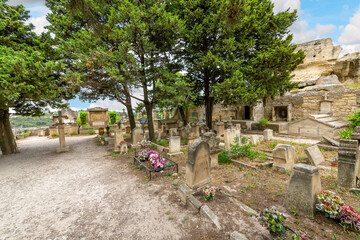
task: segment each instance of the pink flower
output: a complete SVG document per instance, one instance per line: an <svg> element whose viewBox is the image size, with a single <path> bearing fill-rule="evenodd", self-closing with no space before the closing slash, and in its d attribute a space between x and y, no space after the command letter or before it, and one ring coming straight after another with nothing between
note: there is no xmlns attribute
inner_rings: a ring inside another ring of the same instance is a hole
<svg viewBox="0 0 360 240"><path fill-rule="evenodd" d="M205 195L209 195L209 191L204 192L207 194Z"/></svg>

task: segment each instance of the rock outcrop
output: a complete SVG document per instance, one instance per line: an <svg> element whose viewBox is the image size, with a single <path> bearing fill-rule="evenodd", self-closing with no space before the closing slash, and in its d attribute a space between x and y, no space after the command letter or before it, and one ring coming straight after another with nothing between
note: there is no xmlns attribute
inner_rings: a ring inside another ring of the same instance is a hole
<svg viewBox="0 0 360 240"><path fill-rule="evenodd" d="M341 82L348 84L360 83L360 53L358 52L356 53L346 54L346 55L336 61L334 70L334 74L336 74Z"/></svg>

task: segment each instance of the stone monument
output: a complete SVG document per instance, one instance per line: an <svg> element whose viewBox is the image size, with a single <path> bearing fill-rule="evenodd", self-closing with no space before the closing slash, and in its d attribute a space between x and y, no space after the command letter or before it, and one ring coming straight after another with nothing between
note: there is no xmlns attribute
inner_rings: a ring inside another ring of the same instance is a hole
<svg viewBox="0 0 360 240"><path fill-rule="evenodd" d="M58 125L59 141L60 147L56 149L57 154L58 153L67 152L69 151L69 146L66 146L65 141L65 133L63 119L67 117L62 115L62 111L58 111Z"/></svg>
<svg viewBox="0 0 360 240"><path fill-rule="evenodd" d="M295 163L295 149L293 146L284 144L278 144L274 150L273 151L273 167L276 167L281 168L286 170L291 171Z"/></svg>
<svg viewBox="0 0 360 240"><path fill-rule="evenodd" d="M104 127L108 125L109 124L108 117L108 110L107 108L95 107L96 108L91 108L87 109L88 113L88 122L90 126L95 127Z"/></svg>

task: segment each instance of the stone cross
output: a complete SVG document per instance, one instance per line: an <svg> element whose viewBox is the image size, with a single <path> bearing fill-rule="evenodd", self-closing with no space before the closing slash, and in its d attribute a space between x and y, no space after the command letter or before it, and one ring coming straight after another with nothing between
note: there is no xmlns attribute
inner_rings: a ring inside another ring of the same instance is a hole
<svg viewBox="0 0 360 240"><path fill-rule="evenodd" d="M65 134L64 125L63 120L62 122L63 117L67 117L62 115L62 111L58 111L58 125L59 141L60 147L56 149L57 154L58 153L65 152L69 151L69 146L66 146L65 143Z"/></svg>

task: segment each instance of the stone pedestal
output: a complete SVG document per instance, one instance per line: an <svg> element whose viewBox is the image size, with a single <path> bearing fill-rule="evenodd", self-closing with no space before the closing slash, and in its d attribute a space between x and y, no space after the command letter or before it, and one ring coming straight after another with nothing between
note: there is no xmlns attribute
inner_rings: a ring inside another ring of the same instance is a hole
<svg viewBox="0 0 360 240"><path fill-rule="evenodd" d="M237 129L233 128L230 128L225 130L224 138L225 146L225 150L230 150L230 144L235 144L234 141L236 137L240 137L239 133L238 133Z"/></svg>
<svg viewBox="0 0 360 240"><path fill-rule="evenodd" d="M343 187L350 188L356 186L356 177L359 173L359 163L358 156L359 150L358 148L360 143L356 140L350 140L340 139L340 145L338 155L338 184Z"/></svg>
<svg viewBox="0 0 360 240"><path fill-rule="evenodd" d="M119 150L120 152L120 144L123 140L124 142L123 131L121 130L116 130L115 133L115 138L114 151L118 152Z"/></svg>
<svg viewBox="0 0 360 240"><path fill-rule="evenodd" d="M264 141L266 142L272 140L273 136L273 130L271 129L266 129L263 131Z"/></svg>
<svg viewBox="0 0 360 240"><path fill-rule="evenodd" d="M273 151L273 167L277 167L281 169L285 169L286 170L291 171L295 163L295 149L293 146L289 145L282 144L278 144L274 150Z"/></svg>
<svg viewBox="0 0 360 240"><path fill-rule="evenodd" d="M198 138L189 148L188 153L188 159L186 165L186 186L192 191L196 192L200 190L207 185L211 185L211 181L210 170L211 166L210 157L210 151L209 144L205 142Z"/></svg>
<svg viewBox="0 0 360 240"><path fill-rule="evenodd" d="M310 218L313 218L316 210L315 205L317 200L316 196L321 190L321 186L320 175L317 167L312 166L304 164L295 164L292 175L288 186L285 204L289 211L294 210L298 211L299 214L306 216Z"/></svg>
<svg viewBox="0 0 360 240"><path fill-rule="evenodd" d="M59 139L60 147L56 149L56 152L59 153L65 152L69 151L69 146L66 146L65 143L65 134L64 125L60 123L58 127L59 137Z"/></svg>

